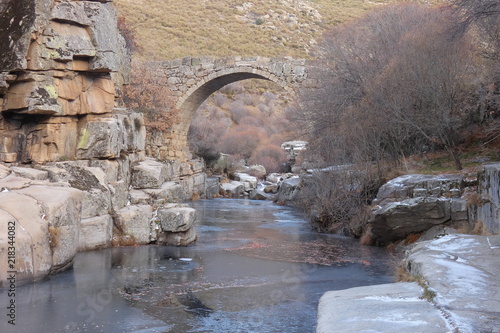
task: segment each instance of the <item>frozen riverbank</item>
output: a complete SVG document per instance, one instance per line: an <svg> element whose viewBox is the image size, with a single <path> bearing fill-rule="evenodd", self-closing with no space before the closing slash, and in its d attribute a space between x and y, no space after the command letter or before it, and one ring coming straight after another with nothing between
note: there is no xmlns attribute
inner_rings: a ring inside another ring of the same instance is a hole
<svg viewBox="0 0 500 333"><path fill-rule="evenodd" d="M490 236L479 236L452 234L431 240L420 242L407 252L406 262L411 273L417 276L421 276L427 285L426 290L416 283L397 283L326 292L321 299L319 306L317 333L346 332L442 332L467 333L500 332L500 235ZM430 300L422 299L425 291Z"/></svg>

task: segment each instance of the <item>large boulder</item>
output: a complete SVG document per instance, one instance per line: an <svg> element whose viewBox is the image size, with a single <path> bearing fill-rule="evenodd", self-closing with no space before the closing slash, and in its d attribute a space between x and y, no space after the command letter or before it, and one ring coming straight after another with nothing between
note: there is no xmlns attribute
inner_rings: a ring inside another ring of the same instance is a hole
<svg viewBox="0 0 500 333"><path fill-rule="evenodd" d="M35 185L28 188L17 191L17 192L35 199L44 208L44 219L48 221L48 229L50 237L50 245L52 253L52 263L51 272L62 270L72 265L73 260L78 250L79 234L79 227L80 215L83 193L77 189L52 186L37 186Z"/></svg>
<svg viewBox="0 0 500 333"><path fill-rule="evenodd" d="M173 208L160 208L157 213L157 217L161 225L163 231L168 232L184 232L193 227L196 219L196 210L192 208L186 207L175 207Z"/></svg>
<svg viewBox="0 0 500 333"><path fill-rule="evenodd" d="M389 181L380 188L371 211L367 229L374 243L380 245L387 245L404 239L409 235L422 233L436 225L451 225L457 227L464 227L468 222L468 209L466 199L461 197L466 184L464 175L423 175L413 174L401 176Z"/></svg>
<svg viewBox="0 0 500 333"><path fill-rule="evenodd" d="M234 181L230 181L232 182L225 183L221 183L220 186L221 191L222 190L223 194L228 196L231 197L237 197L243 195L243 194L245 190L245 186L242 182Z"/></svg>
<svg viewBox="0 0 500 333"><path fill-rule="evenodd" d="M0 192L0 211L3 211L1 223L3 230L8 230L7 227L15 224L15 236L16 258L15 266L16 276L17 283L39 281L48 275L52 267L52 252L50 244L49 226L49 222L42 208L39 204L37 200L23 194L12 192ZM0 251L6 253L8 246L8 240L7 233L3 232L0 234L2 238L2 246L0 246ZM2 278L6 277L6 271L2 271ZM8 257L2 255L2 259Z"/></svg>
<svg viewBox="0 0 500 333"><path fill-rule="evenodd" d="M245 173L235 173L235 180L243 183L245 188L245 191L249 192L257 188L258 181L257 177L252 176Z"/></svg>
<svg viewBox="0 0 500 333"><path fill-rule="evenodd" d="M166 203L170 203L182 201L185 196L185 189L182 185L177 182L166 182L161 185L161 188L145 189L141 190L150 196L151 202Z"/></svg>
<svg viewBox="0 0 500 333"><path fill-rule="evenodd" d="M122 152L143 151L145 144L145 130L143 118L141 114L133 113L128 114L116 114L111 116L103 117L93 115L85 117L85 123L82 127L78 141L77 152L76 156L80 159L115 158L119 158Z"/></svg>
<svg viewBox="0 0 500 333"><path fill-rule="evenodd" d="M286 179L280 183L275 201L282 203L286 203L290 204L294 202L300 190L301 179L297 176Z"/></svg>
<svg viewBox="0 0 500 333"><path fill-rule="evenodd" d="M152 207L148 205L131 205L123 208L117 212L115 223L121 230L122 234L133 238L135 244L148 244L150 241L150 223L152 216Z"/></svg>
<svg viewBox="0 0 500 333"><path fill-rule="evenodd" d="M385 245L403 239L411 234L423 232L434 226L450 221L451 217L451 205L449 200L445 198L427 197L419 197L397 202L388 203L373 211L369 222L372 226L372 233L379 245Z"/></svg>
<svg viewBox="0 0 500 333"><path fill-rule="evenodd" d="M150 158L140 162L136 165L132 167L132 187L136 189L141 189L160 188L168 179L168 169L166 165L153 159Z"/></svg>
<svg viewBox="0 0 500 333"><path fill-rule="evenodd" d="M111 215L104 215L86 219L82 219L80 222L80 229L78 245L79 250L83 251L109 247L111 245L113 234L113 221Z"/></svg>
<svg viewBox="0 0 500 333"><path fill-rule="evenodd" d="M85 219L97 216L109 214L113 206L111 198L112 194L107 185L107 176L102 169L95 167L88 167L86 161L77 161L73 162L63 162L57 163L56 167L42 167L49 172L49 176L52 180L60 182L66 182L71 186L84 192L83 196L81 214L81 218Z"/></svg>
<svg viewBox="0 0 500 333"><path fill-rule="evenodd" d="M411 174L395 178L389 181L380 187L376 199L380 201L388 199L394 199L399 200L408 198L434 196L435 197L439 197L443 196L448 197L459 197L464 185L464 176L452 174L448 175L433 175Z"/></svg>

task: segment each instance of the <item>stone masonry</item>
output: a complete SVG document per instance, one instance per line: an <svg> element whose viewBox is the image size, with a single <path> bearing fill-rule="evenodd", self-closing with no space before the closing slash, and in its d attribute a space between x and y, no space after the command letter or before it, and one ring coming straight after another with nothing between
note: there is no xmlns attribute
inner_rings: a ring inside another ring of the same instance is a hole
<svg viewBox="0 0 500 333"><path fill-rule="evenodd" d="M180 123L173 128L171 137L167 138L164 146L170 149L165 155L174 158L189 157L187 146L187 134L192 119L196 111L206 98L224 86L233 82L248 79L261 79L271 81L277 84L290 94L294 95L298 87L312 86L316 84L314 80L308 79L306 61L302 59L294 59L290 57L280 58L252 57L231 57L218 59L207 57L187 57L185 58L158 62L156 72L171 89L175 98L175 104L180 113Z"/></svg>

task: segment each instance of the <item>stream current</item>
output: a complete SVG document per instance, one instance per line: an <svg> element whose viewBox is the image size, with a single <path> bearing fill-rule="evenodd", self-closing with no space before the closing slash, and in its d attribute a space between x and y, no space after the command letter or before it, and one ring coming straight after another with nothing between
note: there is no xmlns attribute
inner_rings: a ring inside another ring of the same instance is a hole
<svg viewBox="0 0 500 333"><path fill-rule="evenodd" d="M7 308L9 300L6 290L0 288L0 302L3 314L0 324L0 332L52 333L59 332L162 332L185 333L220 332L237 333L314 333L315 329L318 300L325 291L392 282L390 271L390 255L380 248L361 246L356 240L335 235L315 233L297 210L268 202L237 199L213 199L189 203L198 213L197 223L198 241L189 247L151 246L124 247L79 253L76 257L73 269L53 276L41 282L16 287L16 326L8 325Z"/></svg>

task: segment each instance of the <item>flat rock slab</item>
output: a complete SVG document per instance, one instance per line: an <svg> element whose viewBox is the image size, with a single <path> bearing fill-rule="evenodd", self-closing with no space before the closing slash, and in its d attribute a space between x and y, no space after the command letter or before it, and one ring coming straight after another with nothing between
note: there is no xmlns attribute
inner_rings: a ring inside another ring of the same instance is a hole
<svg viewBox="0 0 500 333"><path fill-rule="evenodd" d="M464 333L479 332L500 333L500 235L488 236L482 236L451 234L432 240L419 243L407 253L408 266L412 273L423 276L432 290L437 293L433 303L445 313L455 331Z"/></svg>
<svg viewBox="0 0 500 333"><path fill-rule="evenodd" d="M358 333L362 332L371 333L382 332L386 333L417 332L435 333L452 332L440 310L427 301L420 299L424 290L416 283L402 283L388 284L360 287L343 290L326 292L320 299L318 311L318 323L316 333Z"/></svg>

